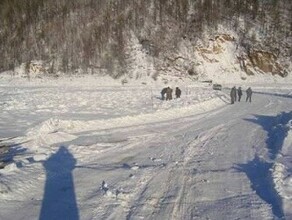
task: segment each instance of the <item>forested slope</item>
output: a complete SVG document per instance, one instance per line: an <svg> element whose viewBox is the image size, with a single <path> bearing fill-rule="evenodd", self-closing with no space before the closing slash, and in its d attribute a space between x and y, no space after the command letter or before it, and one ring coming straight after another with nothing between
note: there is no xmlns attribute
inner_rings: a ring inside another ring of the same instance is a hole
<svg viewBox="0 0 292 220"><path fill-rule="evenodd" d="M157 74L175 66L174 61L181 58L188 61L183 64L184 68L177 68L177 72L183 75L196 75L196 66L201 65L195 62L194 53L195 48L208 44L209 39L215 37L224 30L235 33L234 42L251 64L255 66L259 58L251 57L254 51L268 52L281 66L278 74L285 76L291 59L292 4L290 0L272 0L268 1L258 0L219 0L215 1L209 0L109 0L60 0L56 1L42 0L1 0L0 5L0 71L11 70L23 63L28 70L33 60L42 60L43 71L47 74L54 74L58 72L71 73L77 70L82 70L82 73L96 73L109 74L114 77L119 77L125 74L131 75L135 66L144 65L144 72L155 78ZM189 49L182 55L181 51L182 46ZM136 73L135 77L140 77Z"/></svg>

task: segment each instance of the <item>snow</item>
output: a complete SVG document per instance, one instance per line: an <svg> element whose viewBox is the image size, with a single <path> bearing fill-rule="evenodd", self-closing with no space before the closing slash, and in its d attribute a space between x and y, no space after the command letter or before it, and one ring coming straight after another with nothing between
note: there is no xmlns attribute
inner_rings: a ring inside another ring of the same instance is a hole
<svg viewBox="0 0 292 220"><path fill-rule="evenodd" d="M130 80L123 86L119 80L94 76L51 79L37 78L29 81L20 77L15 78L2 74L0 80L0 159L6 166L0 170L0 219L149 219L274 219L281 218L292 219L291 204L292 181L291 176L292 110L292 83L278 78L240 81L229 81L227 75L222 78L223 91L214 91L210 84L172 79L167 85L161 80L152 81L151 77L138 80ZM240 102L230 106L229 91L231 85L241 86L244 90L251 85L254 91L252 103ZM168 85L174 88L178 85L182 91L182 98L164 102L160 98L160 90Z"/></svg>
<svg viewBox="0 0 292 220"><path fill-rule="evenodd" d="M292 142L292 121L291 119L288 123L283 125L287 133L283 143L282 149L277 158L272 170L273 173L272 173L276 189L279 194L283 199L283 205L286 215L290 217L292 216L292 183L291 168L292 162L291 158Z"/></svg>

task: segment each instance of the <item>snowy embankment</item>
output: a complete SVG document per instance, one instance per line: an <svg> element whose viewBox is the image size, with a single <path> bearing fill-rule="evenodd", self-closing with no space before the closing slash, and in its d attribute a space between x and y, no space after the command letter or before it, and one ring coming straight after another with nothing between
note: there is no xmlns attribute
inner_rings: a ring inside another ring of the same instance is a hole
<svg viewBox="0 0 292 220"><path fill-rule="evenodd" d="M160 90L167 85L159 84L150 86L144 85L120 85L109 78L103 77L85 77L69 79L65 78L58 80L48 80L36 79L32 81L28 81L20 78L12 79L8 77L3 77L0 86L0 92L1 98L0 109L1 113L0 118L1 123L0 136L3 141L7 140L9 142L10 138L15 137L12 141L19 142L29 141L29 144L23 144L22 147L28 146L28 150L40 150L43 152L44 147L49 149L51 144L69 141L77 138L76 133L105 130L151 124L157 122L167 121L200 114L219 108L229 103L229 97L224 93L220 91L214 91L209 84L202 83L179 85L182 91L182 97L179 99L174 99L170 101L162 101L160 95ZM17 166L12 164L1 171L10 169ZM81 86L79 80L84 80ZM37 155L35 160L38 160Z"/></svg>
<svg viewBox="0 0 292 220"><path fill-rule="evenodd" d="M283 142L282 149L279 153L276 158L276 161L272 169L272 174L274 181L275 187L277 191L281 197L283 201L283 209L287 219L291 219L292 215L292 178L291 174L292 164L292 156L291 158L292 152L292 121L291 119L288 123L289 124L280 125L282 129L281 129L284 134L286 134L286 136ZM280 136L283 134L277 134ZM291 114L291 118L292 120L292 115Z"/></svg>
<svg viewBox="0 0 292 220"><path fill-rule="evenodd" d="M89 129L96 130L150 123L157 121L163 121L197 114L214 109L227 103L229 98L222 92L215 91L208 85L199 83L192 85L181 85L182 95L181 99L174 99L168 102L162 102L160 95L160 91L165 85L148 86L146 85L131 85L125 86L117 85L105 79L90 79L81 85L76 82L82 79L74 79L71 86L66 80L43 82L23 82L20 87L13 81L4 85L0 86L1 101L0 106L1 113L0 120L7 126L1 131L0 135L4 137L24 135L28 132L31 135L59 130L71 132L76 132ZM102 80L105 81L104 85L100 85Z"/></svg>
<svg viewBox="0 0 292 220"><path fill-rule="evenodd" d="M203 83L178 84L182 91L182 98L169 101L161 101L160 92L165 84L119 85L100 83L94 80L81 84L75 81L71 84L60 81L13 83L0 83L1 109L0 122L0 146L5 146L5 168L0 170L0 219L80 219L84 220L103 219L247 219L270 219L274 216L282 217L282 205L278 200L274 185L266 184L266 175L271 180L270 164L275 162L273 179L281 196L285 199L283 207L285 214L289 214L289 177L290 170L289 158L291 154L291 131L286 129L288 115L278 113L290 111L292 102L289 91L280 89L255 90L252 103L238 102L234 105L229 105L229 90L219 91L212 90L211 86ZM279 150L273 152L272 157L266 157L267 147L272 148L275 142ZM270 127L273 123L280 124L275 131ZM281 163L284 169L276 171ZM261 192L271 192L270 197ZM278 117L286 119L278 121Z"/></svg>
<svg viewBox="0 0 292 220"><path fill-rule="evenodd" d="M227 103L221 100L223 98L228 99L224 96L220 97L215 97L205 101L199 102L195 104L190 104L189 106L178 108L162 109L158 109L152 113L145 113L134 115L124 116L116 118L96 120L85 121L77 120L70 120L50 119L33 128L28 131L27 136L43 135L42 134L60 131L64 132L73 133L91 130L97 131L102 130L124 127L137 126L137 125L148 124L160 121L161 122L194 115L195 114L200 114L220 107Z"/></svg>

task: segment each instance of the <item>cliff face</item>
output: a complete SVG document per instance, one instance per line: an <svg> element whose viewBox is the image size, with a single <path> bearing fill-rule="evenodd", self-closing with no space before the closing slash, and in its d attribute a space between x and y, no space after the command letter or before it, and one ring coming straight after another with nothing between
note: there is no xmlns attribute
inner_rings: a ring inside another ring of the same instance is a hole
<svg viewBox="0 0 292 220"><path fill-rule="evenodd" d="M1 0L0 5L0 71L12 70L21 65L31 75L35 68L46 74L55 74L59 72L71 74L75 72L104 74L108 74L116 78L123 76L138 78L145 74L155 78L164 74L185 77L193 77L197 78L209 71L205 66L217 62L221 69L235 68L249 75L259 73L270 73L285 76L291 67L292 43L292 4L290 0L275 0L271 1L257 0L240 0L236 1L224 0L200 0L196 1L188 0L112 0L108 1L100 0L60 0L55 2L47 0ZM229 64L223 63L215 57L228 52Z"/></svg>

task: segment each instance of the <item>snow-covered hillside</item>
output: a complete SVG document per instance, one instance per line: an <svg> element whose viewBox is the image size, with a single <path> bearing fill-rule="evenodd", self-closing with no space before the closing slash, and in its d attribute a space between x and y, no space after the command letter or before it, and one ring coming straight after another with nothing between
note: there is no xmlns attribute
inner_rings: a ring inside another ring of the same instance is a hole
<svg viewBox="0 0 292 220"><path fill-rule="evenodd" d="M123 0L101 1L85 0L81 1L59 0L57 4L48 0L11 1L3 0L0 4L0 72L13 70L22 65L28 70L42 70L48 75L54 75L62 72L68 75L81 69L83 74L106 74L115 77L138 77L145 74L155 77L160 74L189 76L199 73L203 70L201 59L194 56L199 53L213 66L219 60L209 52L217 54L226 48L218 45L218 41L230 39L235 43L235 49L241 52L235 56L226 56L227 61L217 71L220 75L226 68L226 64L233 66L234 61L241 62L244 70L247 74L268 73L284 75L292 70L291 61L292 30L291 25L291 10L292 4L290 0L238 0L234 1L226 0L146 0ZM200 67L200 72L196 72L196 67ZM233 68L227 70L232 72Z"/></svg>
<svg viewBox="0 0 292 220"><path fill-rule="evenodd" d="M163 80L152 81L146 78L124 84L109 78L93 77L24 80L19 78L2 77L0 83L0 175L0 220L38 219L167 219L291 219L291 192L292 188L291 167L291 156L292 84L277 77L272 78L260 77L261 81L242 80L231 82L225 77L222 91L213 90L211 84L198 82L184 81L175 78L165 85ZM252 104L245 102L245 93L242 101L230 106L229 89L232 85L241 86L244 90L251 85L253 90ZM183 97L169 101L161 101L160 92L164 86L181 87Z"/></svg>
<svg viewBox="0 0 292 220"><path fill-rule="evenodd" d="M110 80L113 84L117 81L124 84L135 84L139 83L146 84L167 84L171 83L180 84L187 82L197 82L211 80L217 83L221 83L225 84L230 82L240 84L274 82L279 83L292 81L292 75L288 73L292 67L288 57L285 64L278 55L273 52L256 48L247 50L240 43L240 36L235 32L221 25L215 34L211 30L207 30L203 39L195 44L187 39L181 39L177 44L177 51L166 53L163 60L159 59L155 61L155 66L153 59L139 41L136 35L131 31L129 37L125 43L125 50L126 56L125 61L126 71L116 70L114 75L109 74L102 68L86 71L80 67L69 73L65 73L60 71L49 74L49 65L43 60L32 60L29 64L23 63L11 70L0 74L0 78L26 78L29 80L52 78L59 79L63 77L81 77L80 81L84 81L84 78L89 78L93 75L98 77L105 76L111 76L117 80Z"/></svg>

